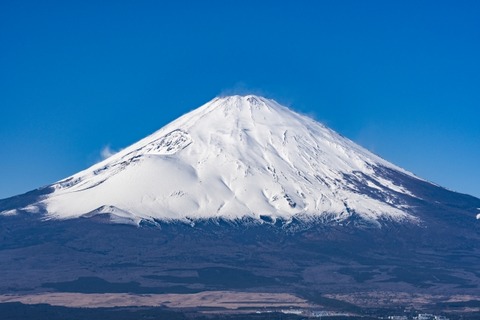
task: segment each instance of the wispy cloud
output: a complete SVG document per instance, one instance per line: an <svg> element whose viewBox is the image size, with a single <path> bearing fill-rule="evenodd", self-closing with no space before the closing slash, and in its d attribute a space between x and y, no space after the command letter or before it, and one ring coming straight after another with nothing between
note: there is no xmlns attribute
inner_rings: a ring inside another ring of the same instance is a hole
<svg viewBox="0 0 480 320"><path fill-rule="evenodd" d="M223 89L218 96L221 97L233 95L246 95L251 94L261 96L265 96L269 97L270 95L264 90L256 88L249 87L246 83L242 82L237 82L231 87Z"/></svg>
<svg viewBox="0 0 480 320"><path fill-rule="evenodd" d="M103 160L110 157L111 156L119 152L112 149L111 149L110 145L107 145L103 147L100 154L102 159Z"/></svg>

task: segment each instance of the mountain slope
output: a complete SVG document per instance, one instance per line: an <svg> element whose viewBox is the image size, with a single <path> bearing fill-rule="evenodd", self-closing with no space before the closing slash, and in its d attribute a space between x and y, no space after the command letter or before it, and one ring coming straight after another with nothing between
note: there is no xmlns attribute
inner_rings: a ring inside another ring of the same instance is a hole
<svg viewBox="0 0 480 320"><path fill-rule="evenodd" d="M84 215L110 214L116 222L151 220L189 220L214 218L237 219L246 217L290 220L294 217L303 219L341 222L353 217L371 224L378 224L382 220L418 222L406 200L417 197L414 193L394 179L382 174L380 168L385 168L419 181L415 176L382 159L315 121L265 98L250 95L217 98L167 125L158 131L96 165L48 187L48 194L17 209L29 212L43 212L52 218L72 218ZM14 214L15 211L4 210L3 214Z"/></svg>

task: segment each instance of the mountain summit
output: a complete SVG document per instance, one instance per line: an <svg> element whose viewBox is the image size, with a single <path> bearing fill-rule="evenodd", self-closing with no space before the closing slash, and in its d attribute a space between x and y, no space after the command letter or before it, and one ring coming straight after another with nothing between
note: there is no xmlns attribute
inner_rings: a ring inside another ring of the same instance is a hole
<svg viewBox="0 0 480 320"><path fill-rule="evenodd" d="M246 217L258 219L266 217L272 221L280 218L288 222L291 218L340 222L353 219L378 225L383 220L417 222L405 198L416 197L413 192L389 175L382 174L385 169L421 181L410 173L384 160L312 119L297 113L269 99L252 95L240 96L218 97L174 121L156 132L103 161L85 170L45 188L46 194L20 208L3 212L13 214L15 210L45 213L48 217L60 219L107 213L117 222L149 220L188 220L216 218L239 219Z"/></svg>

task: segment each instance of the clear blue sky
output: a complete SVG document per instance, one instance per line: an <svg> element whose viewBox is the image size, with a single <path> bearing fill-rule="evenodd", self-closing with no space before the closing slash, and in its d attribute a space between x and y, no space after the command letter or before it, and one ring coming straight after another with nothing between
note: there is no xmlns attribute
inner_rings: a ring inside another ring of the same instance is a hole
<svg viewBox="0 0 480 320"><path fill-rule="evenodd" d="M251 91L275 99L313 117L385 158L422 177L454 190L480 197L480 1L227 1L0 1L0 199L52 183L99 161L103 148L120 149L151 133L181 115L220 94Z"/></svg>

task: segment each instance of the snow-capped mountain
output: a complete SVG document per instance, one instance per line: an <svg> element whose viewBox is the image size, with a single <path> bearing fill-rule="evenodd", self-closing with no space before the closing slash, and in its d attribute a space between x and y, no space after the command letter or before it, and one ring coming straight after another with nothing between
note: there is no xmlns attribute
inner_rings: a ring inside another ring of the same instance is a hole
<svg viewBox="0 0 480 320"><path fill-rule="evenodd" d="M274 221L278 218L289 221L292 217L340 222L353 217L375 224L385 220L418 222L404 198L415 197L414 193L389 175L381 174L384 168L420 181L414 175L384 160L316 121L295 112L269 99L252 95L216 98L165 126L156 132L103 161L89 168L48 187L46 194L20 208L4 210L3 214L14 214L18 211L43 212L47 217L61 219L106 213L110 214L114 221L121 222L125 219L138 223L141 219L186 220L217 218L231 219L268 217Z"/></svg>
<svg viewBox="0 0 480 320"><path fill-rule="evenodd" d="M75 293L121 293L152 294L221 291L271 292L297 294L324 309L359 312L370 293L372 307L385 296L389 303L398 299L389 297L412 297L407 304L400 304L395 310L410 308L411 302L428 297L432 310L458 308L462 314L478 304L480 252L479 211L480 199L448 190L423 180L375 155L313 120L265 98L250 95L217 98L167 125L151 135L92 167L51 185L0 201L0 253L1 269L0 294ZM343 301L341 292L361 297L358 307Z"/></svg>

